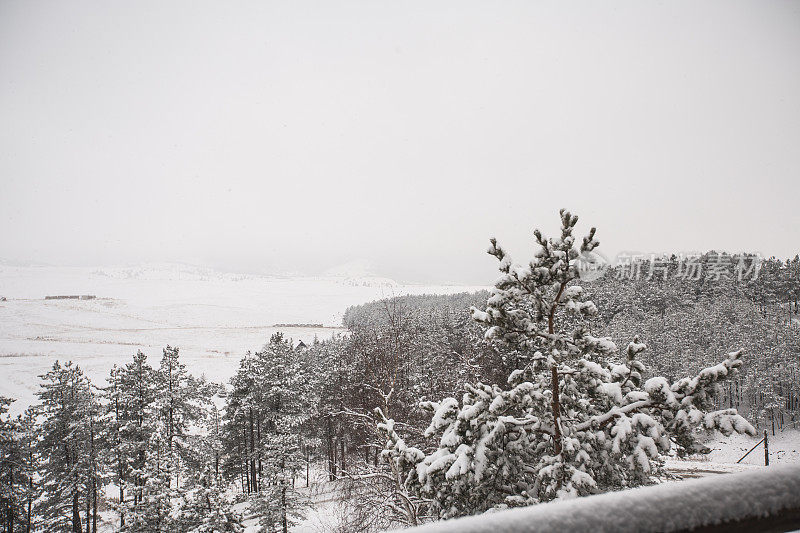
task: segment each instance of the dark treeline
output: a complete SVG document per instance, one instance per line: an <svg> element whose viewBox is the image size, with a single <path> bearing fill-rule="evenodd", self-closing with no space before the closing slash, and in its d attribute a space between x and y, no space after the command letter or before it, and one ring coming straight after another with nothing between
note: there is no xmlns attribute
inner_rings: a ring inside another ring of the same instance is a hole
<svg viewBox="0 0 800 533"><path fill-rule="evenodd" d="M64 531L95 533L102 515L115 517L114 527L123 531L243 531L243 518L258 520L264 531L287 531L304 513L308 487L321 472L335 484L349 508L341 526L343 530L371 530L415 522L413 499L390 463L382 460L385 440L376 429L378 407L409 443L423 445L430 415L419 408L422 402L462 396L466 383L503 383L514 370L526 368L532 355L484 340L484 329L469 318L469 307L485 308L488 292L442 296L405 296L347 309L343 321L349 333L298 347L278 333L258 352L245 354L233 379L223 387L192 376L180 361L178 349L167 346L157 367L140 351L127 363L112 369L105 383L91 383L77 365L56 363L40 382L39 403L15 418L8 413L11 399L0 399L0 524L5 532ZM727 384L717 403L735 408L752 423L775 430L795 424L800 416L798 307L800 259L764 261L756 279L727 274L708 276L720 259L707 254L699 259L707 270L687 279L680 258L663 259L658 275L647 276L648 262L638 262L645 276L630 276L632 265L610 269L594 281L581 283L603 312L592 321L593 334L631 340L636 335L649 346L643 357L653 373L674 379L714 363L725 352L739 348L747 350L742 374ZM734 267L738 258L723 256Z"/></svg>

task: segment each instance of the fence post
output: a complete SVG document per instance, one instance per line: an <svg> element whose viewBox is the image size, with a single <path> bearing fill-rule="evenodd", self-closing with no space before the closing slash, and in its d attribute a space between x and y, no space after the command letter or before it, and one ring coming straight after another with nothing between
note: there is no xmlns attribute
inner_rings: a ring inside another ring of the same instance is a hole
<svg viewBox="0 0 800 533"><path fill-rule="evenodd" d="M764 450L765 466L769 466L769 455L768 438L768 434L767 430L764 430Z"/></svg>

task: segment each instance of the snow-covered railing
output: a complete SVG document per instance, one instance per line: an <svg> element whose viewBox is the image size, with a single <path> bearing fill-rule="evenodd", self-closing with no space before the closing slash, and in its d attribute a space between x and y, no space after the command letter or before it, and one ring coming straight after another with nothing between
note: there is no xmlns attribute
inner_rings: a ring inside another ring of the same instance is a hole
<svg viewBox="0 0 800 533"><path fill-rule="evenodd" d="M594 532L670 532L693 531L713 532L726 531L788 531L800 529L800 466L784 466L737 474L731 474L665 484L484 514L477 516L433 523L403 531L410 533L475 533Z"/></svg>

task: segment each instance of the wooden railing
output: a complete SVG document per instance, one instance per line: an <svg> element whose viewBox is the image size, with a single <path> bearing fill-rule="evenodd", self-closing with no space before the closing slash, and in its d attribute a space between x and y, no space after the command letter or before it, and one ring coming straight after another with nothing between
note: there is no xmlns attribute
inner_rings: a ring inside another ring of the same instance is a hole
<svg viewBox="0 0 800 533"><path fill-rule="evenodd" d="M460 533L609 532L780 532L800 529L800 464L795 466L771 467L738 474L729 474L688 481L672 482L659 485L496 512L466 518L437 522L406 530L410 533Z"/></svg>

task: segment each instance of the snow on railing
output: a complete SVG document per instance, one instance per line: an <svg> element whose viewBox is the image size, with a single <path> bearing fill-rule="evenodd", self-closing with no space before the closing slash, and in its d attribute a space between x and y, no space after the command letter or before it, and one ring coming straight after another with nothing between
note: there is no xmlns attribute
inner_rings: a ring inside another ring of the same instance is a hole
<svg viewBox="0 0 800 533"><path fill-rule="evenodd" d="M590 531L594 533L611 532L750 531L788 531L800 529L800 466L783 466L736 474L731 474L665 484L484 514L476 516L433 523L403 531L407 533L446 533L577 532Z"/></svg>

